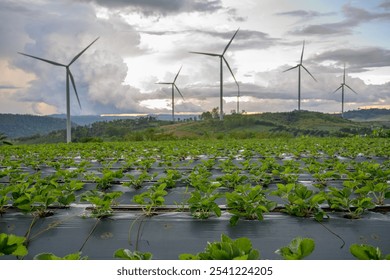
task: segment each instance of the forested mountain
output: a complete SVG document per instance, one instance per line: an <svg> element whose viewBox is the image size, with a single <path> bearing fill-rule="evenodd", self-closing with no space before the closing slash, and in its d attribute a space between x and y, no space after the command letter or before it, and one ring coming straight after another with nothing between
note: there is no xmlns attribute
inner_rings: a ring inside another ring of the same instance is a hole
<svg viewBox="0 0 390 280"><path fill-rule="evenodd" d="M360 110L348 111L344 113L344 117L355 121L379 121L390 122L390 110L388 109L363 109L365 110Z"/></svg>
<svg viewBox="0 0 390 280"><path fill-rule="evenodd" d="M12 138L24 137L39 134L43 135L55 130L66 129L66 120L62 119L44 116L28 115L6 114L0 114L0 132L6 135L7 137Z"/></svg>

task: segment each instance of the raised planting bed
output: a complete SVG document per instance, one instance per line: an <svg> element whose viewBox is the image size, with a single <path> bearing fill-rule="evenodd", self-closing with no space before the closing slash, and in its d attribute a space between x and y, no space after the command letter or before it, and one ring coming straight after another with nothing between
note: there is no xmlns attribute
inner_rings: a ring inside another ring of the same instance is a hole
<svg viewBox="0 0 390 280"><path fill-rule="evenodd" d="M39 253L48 252L61 256L77 252L91 259L113 259L115 251L120 248L151 253L154 259L178 259L182 253L196 254L204 249L207 243L219 240L223 233L232 238L248 237L254 248L260 251L261 259L281 259L275 251L298 236L312 238L315 243L315 249L308 259L355 259L350 250L351 244L368 244L382 249L384 253L390 253L390 240L385 236L390 230L390 170L389 149L387 140L364 138L337 139L303 138L286 140L280 139L264 140L207 142L195 141L85 144L0 147L0 234L23 236L28 254L17 258L33 259ZM0 255L1 259L16 259L12 254Z"/></svg>

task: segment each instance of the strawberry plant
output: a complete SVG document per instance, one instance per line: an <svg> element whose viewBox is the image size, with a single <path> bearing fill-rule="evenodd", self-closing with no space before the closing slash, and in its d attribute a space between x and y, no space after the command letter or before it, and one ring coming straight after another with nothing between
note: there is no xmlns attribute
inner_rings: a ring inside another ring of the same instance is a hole
<svg viewBox="0 0 390 280"><path fill-rule="evenodd" d="M240 163L241 164L243 169L249 171L256 169L259 169L259 166L257 162L253 162L252 163L251 158L249 158L245 160Z"/></svg>
<svg viewBox="0 0 390 280"><path fill-rule="evenodd" d="M96 190L91 190L83 193L80 199L80 201L85 201L91 203L93 206L92 212L92 216L98 218L102 218L107 217L111 215L113 211L112 206L115 202L115 199L119 198L122 194L123 193L118 191L114 192L103 192Z"/></svg>
<svg viewBox="0 0 390 280"><path fill-rule="evenodd" d="M327 198L329 206L333 209L347 212L344 217L352 219L357 219L361 217L365 210L375 207L375 205L372 201L372 198L368 197L360 196L354 196L354 189L358 183L350 181L346 181L342 189L335 188L333 187L329 187L328 198Z"/></svg>
<svg viewBox="0 0 390 280"><path fill-rule="evenodd" d="M143 211L147 217L156 214L153 212L156 207L164 205L165 200L164 196L168 195L167 194L166 187L167 187L165 183L161 183L163 184L157 184L152 187L148 190L140 194L133 197L133 201L143 207Z"/></svg>
<svg viewBox="0 0 390 280"><path fill-rule="evenodd" d="M390 254L388 254L384 256L379 248L377 246L376 248L370 245L364 244L352 244L349 249L350 249L351 254L356 258L360 260L390 260Z"/></svg>
<svg viewBox="0 0 390 280"><path fill-rule="evenodd" d="M253 188L250 184L238 186L234 191L230 193L226 193L227 204L229 213L234 214L230 219L230 224L234 226L238 223L239 218L251 220L257 219L258 221L263 220L263 213L267 213L276 207L276 203L271 201L266 198L266 194L261 185L254 186Z"/></svg>
<svg viewBox="0 0 390 280"><path fill-rule="evenodd" d="M210 190L205 191L199 190L200 189L195 190L191 193L191 197L186 201L189 206L190 211L193 217L200 219L208 219L213 212L217 217L221 217L221 210L215 200L221 196L220 194L214 192L212 188L208 189Z"/></svg>
<svg viewBox="0 0 390 280"><path fill-rule="evenodd" d="M153 165L156 161L154 158L146 158L139 160L134 163L134 165L136 165L138 170L146 170L146 171L150 170Z"/></svg>
<svg viewBox="0 0 390 280"><path fill-rule="evenodd" d="M288 260L300 260L308 256L313 252L315 248L315 244L314 240L310 238L306 238L296 237L287 246L279 248L275 253L281 255L283 259Z"/></svg>
<svg viewBox="0 0 390 280"><path fill-rule="evenodd" d="M66 255L63 257L59 257L51 253L41 253L35 256L34 255L34 260L86 260L89 258L86 256L81 256L81 252L76 252L78 253L73 253Z"/></svg>
<svg viewBox="0 0 390 280"><path fill-rule="evenodd" d="M320 206L320 204L326 200L326 196L324 192L315 193L302 184L296 183L292 183L288 184L277 184L278 189L270 194L279 196L287 202L283 211L291 215L301 217L309 217L314 216L315 220L321 221L326 215Z"/></svg>
<svg viewBox="0 0 390 280"><path fill-rule="evenodd" d="M237 169L236 165L233 162L229 157L228 159L222 160L220 161L219 166L225 174L226 173L230 173Z"/></svg>
<svg viewBox="0 0 390 280"><path fill-rule="evenodd" d="M69 206L69 205L76 200L75 192L82 189L84 185L84 183L74 180L69 180L71 181L66 181L61 187L60 193L58 197L58 203L63 206Z"/></svg>
<svg viewBox="0 0 390 280"><path fill-rule="evenodd" d="M257 184L262 184L263 186L267 186L272 182L273 178L272 174L270 174L262 170L254 168L249 171L249 179L252 183Z"/></svg>
<svg viewBox="0 0 390 280"><path fill-rule="evenodd" d="M372 196L374 199L374 203L377 205L384 205L384 200L390 198L390 185L386 182L379 182L371 181L372 180L365 182L365 185L359 188L354 192L363 196Z"/></svg>
<svg viewBox="0 0 390 280"><path fill-rule="evenodd" d="M153 255L149 252L130 251L129 249L124 249L122 248L115 251L114 256L116 258L124 260L151 260Z"/></svg>
<svg viewBox="0 0 390 280"><path fill-rule="evenodd" d="M298 181L299 175L298 175L300 171L299 168L299 162L291 160L286 160L281 168L272 170L274 175L279 175L281 180L286 183L294 183Z"/></svg>
<svg viewBox="0 0 390 280"><path fill-rule="evenodd" d="M278 170L278 172L281 168L280 164L277 163L275 159L276 158L269 157L267 158L261 159L260 162L261 162L260 169L261 170L268 173L272 173L274 170Z"/></svg>
<svg viewBox="0 0 390 280"><path fill-rule="evenodd" d="M190 186L195 188L196 189L201 189L203 185L204 186L209 184L210 182L210 177L212 176L211 172L209 172L207 168L202 165L197 165L188 176L186 180L186 181Z"/></svg>
<svg viewBox="0 0 390 280"><path fill-rule="evenodd" d="M109 169L104 169L101 177L97 176L94 178L97 184L97 188L102 190L106 190L111 187L111 186L115 181L116 180L123 177L123 171L121 170L116 170L116 171Z"/></svg>
<svg viewBox="0 0 390 280"><path fill-rule="evenodd" d="M325 171L326 170L322 170L317 172L312 174L312 176L316 179L316 183L315 181L314 186L321 188L326 187L329 180L336 179L340 179L341 177L338 171L333 170L329 170Z"/></svg>
<svg viewBox="0 0 390 280"><path fill-rule="evenodd" d="M248 178L246 175L241 175L239 170L228 173L227 173L223 175L216 178L216 180L220 182L222 187L230 188L234 189L235 187L244 183Z"/></svg>
<svg viewBox="0 0 390 280"><path fill-rule="evenodd" d="M213 212L218 218L221 214L221 210L215 200L221 196L216 190L221 184L218 182L214 182L210 180L211 174L204 166L199 166L191 172L187 179L187 181L195 190L191 192L191 196L187 201L191 213L193 217L200 219L207 219Z"/></svg>
<svg viewBox="0 0 390 280"><path fill-rule="evenodd" d="M9 195L13 192L14 186L0 184L0 215L4 214L5 213L7 208L8 208L8 204L10 200L11 199Z"/></svg>
<svg viewBox="0 0 390 280"><path fill-rule="evenodd" d="M162 177L157 181L161 184L166 184L166 187L169 188L173 188L176 186L176 182L182 178L182 174L177 170L173 169L168 169L165 171L166 175L165 177Z"/></svg>
<svg viewBox="0 0 390 280"><path fill-rule="evenodd" d="M207 169L207 170L211 170L214 166L216 164L215 159L212 158L207 160L202 160L202 161L201 165Z"/></svg>
<svg viewBox="0 0 390 280"><path fill-rule="evenodd" d="M26 256L28 252L26 247L24 244L26 240L26 238L24 237L18 236L11 234L9 235L4 233L0 233L0 257L6 255L13 255L17 257L21 257Z"/></svg>
<svg viewBox="0 0 390 280"><path fill-rule="evenodd" d="M49 209L49 207L57 202L57 199L61 192L59 189L59 185L55 179L49 177L45 178L40 178L40 173L38 173L33 176L30 176L26 182L22 182L17 185L12 193L13 201L13 205L19 209L24 212L31 213L39 217L44 217L54 214Z"/></svg>
<svg viewBox="0 0 390 280"><path fill-rule="evenodd" d="M144 183L147 182L148 182L154 178L157 174L150 175L147 170L143 170L138 176L130 175L132 174L127 174L126 176L129 180L129 181L122 184L125 186L132 186L136 189L141 189Z"/></svg>
<svg viewBox="0 0 390 280"><path fill-rule="evenodd" d="M244 237L239 238L234 240L223 234L222 233L220 242L214 242L208 243L204 251L196 254L197 255L189 254L181 254L179 257L180 260L257 260L260 258L260 254L257 250L252 248L252 243L248 238Z"/></svg>

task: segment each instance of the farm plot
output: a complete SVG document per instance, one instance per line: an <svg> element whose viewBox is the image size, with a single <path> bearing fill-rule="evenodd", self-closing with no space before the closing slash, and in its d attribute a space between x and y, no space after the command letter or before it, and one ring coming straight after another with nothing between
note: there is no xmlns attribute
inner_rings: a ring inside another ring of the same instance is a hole
<svg viewBox="0 0 390 280"><path fill-rule="evenodd" d="M124 251L136 258L178 259L181 254L195 254L202 251L208 243L216 241L225 236L235 239L244 237L250 239L253 247L259 251L262 259L281 259L275 252L296 237L312 238L316 249L306 258L317 259L354 259L350 249L355 244L365 244L382 249L384 253L390 253L390 239L386 236L390 229L390 174L389 145L386 139L357 138L311 138L227 141L189 141L43 145L0 147L0 232L3 238L20 237L25 250L21 252L9 250L2 258L20 258L31 259L42 253L50 253L56 256L85 257L92 259L111 259L123 256Z"/></svg>

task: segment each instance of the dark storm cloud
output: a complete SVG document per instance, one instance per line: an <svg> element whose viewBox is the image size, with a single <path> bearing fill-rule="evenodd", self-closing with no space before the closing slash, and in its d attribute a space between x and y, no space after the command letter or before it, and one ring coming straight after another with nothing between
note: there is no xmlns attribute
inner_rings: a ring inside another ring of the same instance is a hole
<svg viewBox="0 0 390 280"><path fill-rule="evenodd" d="M9 85L0 85L0 90L6 90L13 89L17 89L20 88L15 86Z"/></svg>
<svg viewBox="0 0 390 280"><path fill-rule="evenodd" d="M390 20L390 13L386 12L379 13L373 12L368 11L361 8L354 7L349 4L343 6L342 11L345 17L345 19L339 22L322 24L308 25L300 26L289 32L290 34L297 35L305 35L309 36L318 35L331 35L340 36L353 33L353 28L364 22L369 22L375 20Z"/></svg>
<svg viewBox="0 0 390 280"><path fill-rule="evenodd" d="M260 31L240 29L234 39L228 50L237 50L260 49L264 49L269 47L277 43L280 39L270 37L269 34ZM196 33L209 37L209 40L204 40L204 42L214 42L208 44L210 45L204 44L203 51L209 50L217 52L217 53L222 52L234 34L235 30L227 32L213 31L209 31L197 30ZM217 40L218 38L223 40Z"/></svg>
<svg viewBox="0 0 390 280"><path fill-rule="evenodd" d="M320 54L314 57L313 60L319 62L328 60L332 61L336 61L341 64L346 63L348 64L352 71L363 71L367 68L374 67L386 67L390 66L390 50L385 49L377 47L369 47L371 48L353 49L340 49L331 51L327 51Z"/></svg>
<svg viewBox="0 0 390 280"><path fill-rule="evenodd" d="M379 7L387 10L390 9L390 1L386 1L382 3L379 5Z"/></svg>
<svg viewBox="0 0 390 280"><path fill-rule="evenodd" d="M347 29L344 24L334 23L336 24L330 24L312 25L299 28L291 32L291 34L298 35L340 35L338 36L350 34L353 32L351 28L347 27Z"/></svg>
<svg viewBox="0 0 390 280"><path fill-rule="evenodd" d="M28 36L24 33L24 22L26 18L29 18L36 14L32 11L26 8L21 4L16 3L13 1L0 1L0 17L1 21L0 28L0 34L2 43L0 45L0 58L3 58L11 56L15 54L15 50L18 49L18 46L22 45L28 40Z"/></svg>
<svg viewBox="0 0 390 280"><path fill-rule="evenodd" d="M194 55L188 53L191 51L210 52L218 54L222 53L224 49L232 37L236 30L225 31L203 30L191 30L171 31L167 30L157 31L150 30L148 31L140 31L142 33L154 36L160 36L162 41L163 40L175 41L175 48L165 53L163 57L159 57L160 61L166 61L166 63L170 63L172 61L185 60L194 58ZM271 37L266 33L254 30L240 29L229 48L229 51L266 49L281 42L280 39ZM234 65L229 62L230 66L234 67Z"/></svg>
<svg viewBox="0 0 390 280"><path fill-rule="evenodd" d="M114 16L107 19L97 19L94 7L81 3L70 5L68 1L41 1L21 7L13 2L1 2L0 7L6 10L0 9L0 16L6 15L7 22L2 22L0 29L0 35L11 42L6 44L0 44L0 57L3 53L10 65L27 73L34 73L36 77L26 88L18 89L13 98L23 102L44 102L57 108L61 113L65 110L65 69L27 57L17 54L18 51L66 64L98 36L101 38L80 57L71 67L82 106L82 112L78 107L72 87L71 89L72 111L85 114L92 113L104 113L106 108L110 111L115 111L138 112L142 110L135 97L141 95L139 89L123 84L128 70L127 65L123 62L123 57L142 54L146 52L139 47L141 35L119 17Z"/></svg>
<svg viewBox="0 0 390 280"><path fill-rule="evenodd" d="M316 11L308 10L293 10L295 11L290 11L286 12L276 13L276 15L281 16L291 16L303 18L311 18L325 16L334 15L334 13L321 13Z"/></svg>
<svg viewBox="0 0 390 280"><path fill-rule="evenodd" d="M128 9L132 11L139 12L146 15L159 14L161 15L174 14L186 12L204 12L211 13L219 10L223 8L222 4L220 0L211 0L207 1L193 0L109 0L111 1L103 0L80 0L76 2L93 2L100 6L112 9Z"/></svg>

